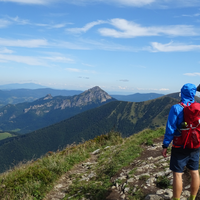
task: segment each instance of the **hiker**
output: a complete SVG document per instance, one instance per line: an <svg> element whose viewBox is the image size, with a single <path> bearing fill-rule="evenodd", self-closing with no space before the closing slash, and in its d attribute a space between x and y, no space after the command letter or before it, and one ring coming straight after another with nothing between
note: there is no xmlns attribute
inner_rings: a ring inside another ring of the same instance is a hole
<svg viewBox="0 0 200 200"><path fill-rule="evenodd" d="M199 177L199 170L198 172L199 164L199 152L200 148L190 149L186 147L184 149L183 144L178 146L174 145L174 138L181 135L180 131L178 131L181 124L184 120L183 106L180 104L176 104L171 107L169 114L168 119L166 126L166 129L162 147L163 147L162 154L165 157L167 157L167 148L173 139L173 144L171 152L170 168L173 172L173 200L180 200L182 189L182 174L185 166L190 170L191 178L190 196L187 200L194 200L197 194L199 187L200 182ZM189 105L194 102L194 98L197 90L200 92L200 83L197 88L194 84L188 83L181 88L181 102L186 105Z"/></svg>

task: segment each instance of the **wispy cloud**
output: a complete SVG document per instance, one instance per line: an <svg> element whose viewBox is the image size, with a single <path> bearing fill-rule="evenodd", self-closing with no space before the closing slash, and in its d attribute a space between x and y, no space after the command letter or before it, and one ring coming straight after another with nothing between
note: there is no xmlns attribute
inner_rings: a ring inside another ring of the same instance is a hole
<svg viewBox="0 0 200 200"><path fill-rule="evenodd" d="M76 34L81 33L85 33L86 32L93 27L100 24L107 23L107 22L102 20L98 20L98 21L91 22L85 25L84 27L80 28L70 28L66 29L67 32L76 33Z"/></svg>
<svg viewBox="0 0 200 200"><path fill-rule="evenodd" d="M46 1L48 0L0 0L0 2L10 2L24 4L32 4L45 5L51 2L54 2L51 0Z"/></svg>
<svg viewBox="0 0 200 200"><path fill-rule="evenodd" d="M44 59L49 60L53 62L57 62L68 63L72 63L75 61L73 59L62 56L54 56L52 57L43 57Z"/></svg>
<svg viewBox="0 0 200 200"><path fill-rule="evenodd" d="M4 62L8 62L10 61L14 62L21 63L29 65L45 66L46 66L46 63L42 62L40 59L33 57L29 56L25 56L11 55L0 54L0 60Z"/></svg>
<svg viewBox="0 0 200 200"><path fill-rule="evenodd" d="M0 28L4 28L8 27L8 26L13 24L18 25L29 25L39 27L44 27L48 29L56 29L63 28L68 24L72 24L70 23L64 23L66 22L60 23L51 23L47 24L43 23L33 23L29 20L20 18L21 17L15 16L17 17L5 16L4 18L0 19Z"/></svg>
<svg viewBox="0 0 200 200"><path fill-rule="evenodd" d="M22 25L30 24L29 20L22 19L18 17L19 16L13 17L7 16L8 19L13 22L17 24Z"/></svg>
<svg viewBox="0 0 200 200"><path fill-rule="evenodd" d="M0 49L0 54L5 54L3 53L8 54L12 54L13 52L13 51L6 48L2 48L4 49Z"/></svg>
<svg viewBox="0 0 200 200"><path fill-rule="evenodd" d="M86 46L88 46L89 49L97 49L109 51L124 51L137 52L138 50L138 49L131 46L128 46L120 44L114 43L108 40L100 40L100 41L88 39L80 39L80 42L84 43L81 45Z"/></svg>
<svg viewBox="0 0 200 200"><path fill-rule="evenodd" d="M153 49L152 51L156 52L160 51L161 52L184 52L189 51L200 50L200 45L190 45L182 44L178 44L171 42L166 44L162 44L157 42L152 42L151 44Z"/></svg>
<svg viewBox="0 0 200 200"><path fill-rule="evenodd" d="M96 71L92 70L88 70L73 68L66 68L65 70L69 71L70 72L76 72L76 73L78 72L81 73L79 72L83 73L94 74L98 73Z"/></svg>
<svg viewBox="0 0 200 200"><path fill-rule="evenodd" d="M95 66L90 64L84 63L82 63L82 65L90 67L95 67Z"/></svg>
<svg viewBox="0 0 200 200"><path fill-rule="evenodd" d="M126 79L122 79L118 81L124 82L128 82L130 81Z"/></svg>
<svg viewBox="0 0 200 200"><path fill-rule="evenodd" d="M0 28L4 28L10 25L12 23L8 20L4 19L0 19Z"/></svg>
<svg viewBox="0 0 200 200"><path fill-rule="evenodd" d="M111 19L109 23L117 29L105 28L101 28L99 29L99 33L103 36L107 36L117 38L131 38L145 36L159 36L163 35L176 36L195 36L200 34L199 31L200 29L196 29L194 26L190 25L181 25L161 26L156 26L144 27L134 22L123 19L115 18L117 19Z"/></svg>
<svg viewBox="0 0 200 200"><path fill-rule="evenodd" d="M196 14L189 15L185 14L181 16L185 17L196 17L200 16L200 13L196 13Z"/></svg>
<svg viewBox="0 0 200 200"><path fill-rule="evenodd" d="M159 88L161 89L153 88L137 88L137 90L142 91L144 90L149 91L169 91L169 89L167 88Z"/></svg>
<svg viewBox="0 0 200 200"><path fill-rule="evenodd" d="M106 0L0 0L0 2L9 2L22 4L33 5L31 4L40 5L45 5L54 4L59 2L62 3L66 3L78 5L92 4L97 3L110 4L114 6L124 6L135 7L152 6L163 9L163 8L176 7L190 7L199 6L200 4L199 0L175 0L177 1L171 0L164 0L166 1L160 0L108 0L110 1Z"/></svg>
<svg viewBox="0 0 200 200"><path fill-rule="evenodd" d="M43 39L39 39L23 40L12 40L1 38L0 39L0 46L5 46L20 47L34 48L43 46L47 46L48 44L47 40Z"/></svg>
<svg viewBox="0 0 200 200"><path fill-rule="evenodd" d="M82 72L78 69L74 68L66 68L67 71L74 72Z"/></svg>
<svg viewBox="0 0 200 200"><path fill-rule="evenodd" d="M190 76L200 76L200 73L198 72L194 72L196 73L186 73L183 75Z"/></svg>

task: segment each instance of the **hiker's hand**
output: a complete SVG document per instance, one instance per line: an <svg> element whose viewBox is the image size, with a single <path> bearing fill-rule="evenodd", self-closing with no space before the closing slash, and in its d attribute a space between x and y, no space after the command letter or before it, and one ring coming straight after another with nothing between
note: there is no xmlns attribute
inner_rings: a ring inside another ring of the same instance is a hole
<svg viewBox="0 0 200 200"><path fill-rule="evenodd" d="M167 157L166 153L167 155L167 148L163 148L162 153L163 157L167 158L165 157Z"/></svg>

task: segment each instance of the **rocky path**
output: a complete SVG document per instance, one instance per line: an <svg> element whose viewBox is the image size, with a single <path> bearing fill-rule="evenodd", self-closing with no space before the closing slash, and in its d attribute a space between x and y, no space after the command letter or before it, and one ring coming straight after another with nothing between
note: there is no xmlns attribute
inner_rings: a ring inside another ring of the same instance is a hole
<svg viewBox="0 0 200 200"><path fill-rule="evenodd" d="M92 165L94 165L96 164L98 151L97 152L93 152L91 155L91 157L84 162L78 164L73 167L73 169L68 172L61 177L56 183L53 189L44 199L45 200L60 200L64 198L67 190L72 183L74 179L74 175L81 174L87 174L88 170L90 170ZM81 178L84 180L88 180L94 175L90 174L89 176L86 175Z"/></svg>
<svg viewBox="0 0 200 200"><path fill-rule="evenodd" d="M113 200L132 199L131 197L135 197L139 191L144 194L143 199L148 200L166 200L171 199L173 195L172 191L172 187L173 177L171 170L169 170L169 165L170 155L166 158L161 157L162 143L162 138L158 139L160 140L155 141L154 145L150 147L148 146L143 146L144 151L139 158L135 160L128 166L120 171L116 176L112 178L113 185L110 191L110 193L106 200ZM187 200L187 198L190 194L189 190L191 189L189 184L190 180L190 176L188 170L186 169L183 176L183 190L181 200ZM165 184L169 185L169 189L162 189L162 187L165 187Z"/></svg>
<svg viewBox="0 0 200 200"><path fill-rule="evenodd" d="M155 141L154 145L150 146L143 146L144 150L140 157L135 160L127 166L119 171L115 176L111 178L113 184L112 188L109 189L108 194L105 200L113 200L134 199L133 197L140 193L144 194L143 199L148 200L164 200L171 199L172 195L172 184L173 178L172 173L169 169L169 164L170 154L165 160L161 155L161 150L162 138L158 139L160 140ZM93 167L97 163L98 155L101 153L97 150L91 154L91 157L86 161L77 165L71 170L60 178L54 187L54 189L46 196L44 200L60 200L64 198L67 190L72 183L74 175L80 174L80 180L84 180L88 181L95 176L95 171L93 171ZM183 190L181 200L186 200L190 193L190 186L189 184L190 180L190 176L188 170L186 169L183 176ZM168 184L168 189L161 189L166 185L164 184ZM67 199L74 199L73 196ZM83 198L82 200L88 200Z"/></svg>

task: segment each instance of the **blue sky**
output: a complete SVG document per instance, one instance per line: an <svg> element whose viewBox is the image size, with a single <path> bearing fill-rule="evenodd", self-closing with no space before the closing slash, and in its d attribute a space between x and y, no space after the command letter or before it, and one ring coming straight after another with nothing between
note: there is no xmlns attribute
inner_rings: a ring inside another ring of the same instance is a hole
<svg viewBox="0 0 200 200"><path fill-rule="evenodd" d="M122 94L147 93L152 92L165 94L179 91L183 84L190 82L196 85L200 84L200 0L166 0L0 0L0 85L14 83L34 83L53 88L85 90L99 85L102 89L111 94Z"/></svg>

